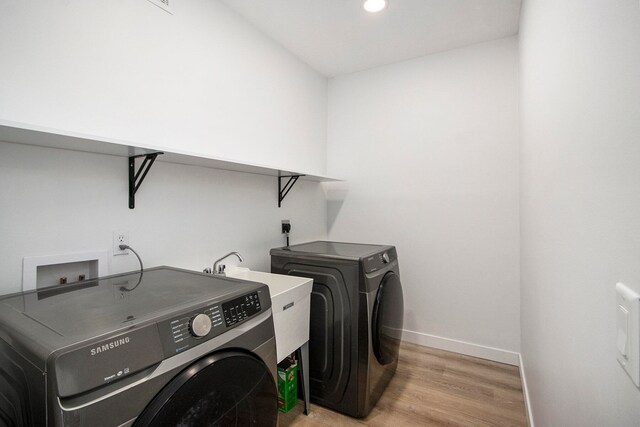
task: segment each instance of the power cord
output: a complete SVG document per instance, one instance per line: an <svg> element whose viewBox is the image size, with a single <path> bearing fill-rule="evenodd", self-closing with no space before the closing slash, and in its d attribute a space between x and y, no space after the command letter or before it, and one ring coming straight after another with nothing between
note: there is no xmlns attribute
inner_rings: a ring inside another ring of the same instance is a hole
<svg viewBox="0 0 640 427"><path fill-rule="evenodd" d="M288 248L289 244L289 234L291 230L291 226L290 222L287 221L282 223L282 233L284 233L286 238L286 245Z"/></svg>
<svg viewBox="0 0 640 427"><path fill-rule="evenodd" d="M122 244L118 246L120 250L130 250L137 258L139 262L140 266L140 271L142 274L143 268L143 264L141 259L137 252L132 248L128 245L124 244Z"/></svg>
<svg viewBox="0 0 640 427"><path fill-rule="evenodd" d="M122 244L118 246L120 250L130 250L137 258L139 262L140 266L140 276L138 281L136 285L132 288L127 288L123 286L119 289L122 291L133 291L141 282L143 274L143 263L140 256L139 255L135 250L128 245L124 244Z"/></svg>

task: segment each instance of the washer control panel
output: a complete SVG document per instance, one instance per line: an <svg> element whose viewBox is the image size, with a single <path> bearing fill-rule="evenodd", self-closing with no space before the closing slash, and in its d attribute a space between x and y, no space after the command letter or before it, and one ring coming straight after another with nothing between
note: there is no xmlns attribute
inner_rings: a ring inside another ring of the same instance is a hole
<svg viewBox="0 0 640 427"><path fill-rule="evenodd" d="M169 321L169 326L172 340L171 345L175 347L176 353L184 350L195 344L195 340L207 337L209 335L214 336L222 332L224 328L219 304L215 304L199 310L195 312L189 313Z"/></svg>
<svg viewBox="0 0 640 427"><path fill-rule="evenodd" d="M228 327L233 325L259 312L261 309L260 303L257 292L253 292L222 304L222 308L226 325Z"/></svg>
<svg viewBox="0 0 640 427"><path fill-rule="evenodd" d="M260 296L266 297L263 292L255 291L230 300L219 302L212 302L202 307L189 311L167 320L158 323L163 348L166 356L174 355L184 351L223 333L237 324L260 312L263 305L260 300Z"/></svg>
<svg viewBox="0 0 640 427"><path fill-rule="evenodd" d="M191 319L189 323L189 330L191 334L195 337L203 337L207 335L210 331L212 326L212 322L209 316L202 314L198 314Z"/></svg>

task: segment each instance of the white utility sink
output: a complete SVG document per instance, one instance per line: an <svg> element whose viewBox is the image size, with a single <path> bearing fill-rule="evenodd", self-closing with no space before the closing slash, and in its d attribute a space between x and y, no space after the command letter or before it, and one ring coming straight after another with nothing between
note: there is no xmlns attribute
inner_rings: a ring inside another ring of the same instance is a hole
<svg viewBox="0 0 640 427"><path fill-rule="evenodd" d="M309 341L310 309L310 298L313 280L309 278L260 272L241 268L226 272L227 277L263 283L269 287L271 297L277 352L277 362L281 361Z"/></svg>

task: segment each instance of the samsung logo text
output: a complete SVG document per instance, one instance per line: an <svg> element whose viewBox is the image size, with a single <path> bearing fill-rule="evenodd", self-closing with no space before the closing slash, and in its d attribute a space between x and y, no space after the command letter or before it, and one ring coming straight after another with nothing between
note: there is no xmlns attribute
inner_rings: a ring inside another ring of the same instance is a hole
<svg viewBox="0 0 640 427"><path fill-rule="evenodd" d="M100 353L114 349L114 348L128 344L130 342L130 338L128 337L121 338L91 349L90 354L94 356Z"/></svg>

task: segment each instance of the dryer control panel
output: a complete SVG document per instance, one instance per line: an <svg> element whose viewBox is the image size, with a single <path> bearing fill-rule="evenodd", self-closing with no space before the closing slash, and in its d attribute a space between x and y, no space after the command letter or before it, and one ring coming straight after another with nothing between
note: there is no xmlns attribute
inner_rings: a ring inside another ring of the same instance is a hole
<svg viewBox="0 0 640 427"><path fill-rule="evenodd" d="M372 255L365 258L363 260L364 269L366 273L370 273L386 268L390 264L394 262L397 258L397 254L395 248L388 249L389 250Z"/></svg>
<svg viewBox="0 0 640 427"><path fill-rule="evenodd" d="M199 308L188 311L172 318L158 323L163 348L166 356L177 354L209 340L223 333L262 311L263 304L260 297L267 298L266 292L256 291L232 299L219 302L211 302Z"/></svg>

